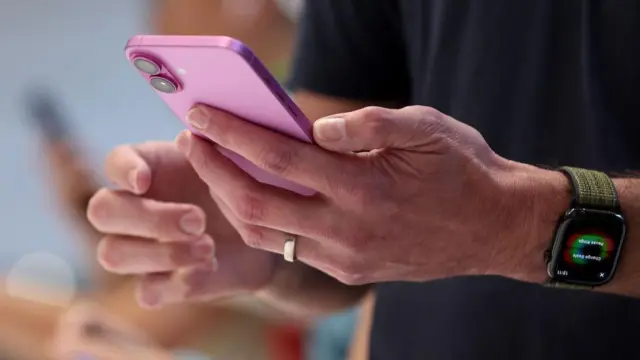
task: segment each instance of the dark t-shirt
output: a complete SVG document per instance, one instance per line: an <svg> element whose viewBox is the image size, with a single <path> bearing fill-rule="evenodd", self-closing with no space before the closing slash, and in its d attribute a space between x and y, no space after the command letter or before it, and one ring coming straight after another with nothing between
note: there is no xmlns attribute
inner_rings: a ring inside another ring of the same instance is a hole
<svg viewBox="0 0 640 360"><path fill-rule="evenodd" d="M431 106L477 128L496 152L510 159L533 164L580 166L608 171L639 169L640 156L640 43L640 0L307 0L292 83L295 87L333 96L374 102L387 101ZM640 302L629 298L572 290L555 290L498 277L462 277L417 284L397 283L379 285L371 341L372 359L472 359L639 359Z"/></svg>

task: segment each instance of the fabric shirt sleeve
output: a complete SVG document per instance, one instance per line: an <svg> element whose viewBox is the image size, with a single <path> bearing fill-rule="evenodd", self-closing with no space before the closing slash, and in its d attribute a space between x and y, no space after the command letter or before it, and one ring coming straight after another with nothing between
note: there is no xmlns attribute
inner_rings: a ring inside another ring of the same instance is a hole
<svg viewBox="0 0 640 360"><path fill-rule="evenodd" d="M393 0L307 0L301 19L296 52L289 87L293 90L305 90L329 96L353 100L377 102L392 102L404 105L409 103L411 90L401 20L397 2Z"/></svg>

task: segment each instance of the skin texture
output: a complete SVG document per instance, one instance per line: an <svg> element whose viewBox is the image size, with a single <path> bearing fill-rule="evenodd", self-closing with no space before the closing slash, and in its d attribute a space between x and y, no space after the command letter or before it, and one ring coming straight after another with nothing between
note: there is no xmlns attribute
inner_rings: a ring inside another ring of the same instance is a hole
<svg viewBox="0 0 640 360"><path fill-rule="evenodd" d="M228 114L206 107L195 107L186 119L215 144L211 144L184 131L175 142L210 189L226 216L250 246L273 252L282 252L282 232L299 235L297 256L299 260L351 285L388 281L421 281L460 275L496 274L527 281L542 282L546 276L543 262L534 260L548 245L558 218L569 205L569 183L563 174L507 160L494 153L476 130L430 107L414 106L396 110L371 107L319 120L314 123L314 137L320 147L298 142L249 124ZM639 217L637 202L639 191L637 179L616 179L623 211L631 225L623 264L616 280L600 290L635 296L639 294L635 283L638 272L633 256L638 256L635 224ZM306 198L259 184L232 166L214 151L218 145L236 152L266 170L319 191L319 196Z"/></svg>
<svg viewBox="0 0 640 360"><path fill-rule="evenodd" d="M420 281L451 276L475 274L497 274L530 281L543 281L544 265L532 261L548 244L556 219L568 205L569 182L561 174L510 161L495 154L476 130L430 108L416 106L401 109L367 108L317 121L314 125L314 136L320 147L302 143L251 125L226 113L205 107L194 108L187 119L216 144L235 151L266 170L319 191L320 195L307 198L260 184L239 170L216 151L216 146L184 132L177 139L177 145L195 171L185 178L202 179L222 212L249 247L217 257L218 270L197 267L184 271L185 263L177 263L174 270L158 254L167 244L157 242L145 244L145 268L105 264L123 273L142 274L142 303L153 305L262 289L273 277L276 266L267 259L267 252L282 253L282 231L299 235L297 255L300 261L350 285L387 281ZM143 219L131 220L134 214L124 209L155 209L163 224L178 224L187 209L179 204L143 205L145 198L104 195L93 200L89 215L94 224L105 232L122 233L127 229L136 236L160 238ZM632 222L636 219L632 200L637 193L627 180L618 180L623 207ZM243 256L251 256L263 277L254 282L236 274L242 270L236 267ZM151 187L147 180L128 184L130 169L113 180L130 191L145 194ZM144 241L127 239L104 244L101 260L109 259L108 251ZM146 168L132 163L140 179L150 179ZM215 206L211 203L201 211L190 209L203 220ZM180 241L176 240L174 251L179 252ZM118 212L127 214L116 220ZM390 248L389 240L399 244ZM232 246L222 242L217 247ZM255 253L251 248L267 251ZM628 273L623 265L620 273ZM171 236L179 238L177 230Z"/></svg>
<svg viewBox="0 0 640 360"><path fill-rule="evenodd" d="M104 190L90 202L89 218L97 227L120 226L119 233L140 235L140 231L159 231L131 219L117 217L118 211L148 198L166 200L136 215L178 228L187 202L201 208L208 234L216 241L217 270L199 271L179 264L159 275L150 276L161 261L152 254L167 244L153 239L170 237L158 233L148 234L147 272L107 263L109 250L120 255L112 258L127 264L128 241L113 242L106 238L101 245L100 262L114 270L139 276L140 301L148 306L250 292L278 305L308 315L354 304L367 290L366 286L346 287L308 266L304 262L351 284L384 280L421 280L464 274L499 274L526 281L542 282L546 275L540 256L547 246L558 217L569 205L569 184L562 174L510 161L495 155L476 131L432 109L416 107L398 110L370 108L345 114L365 105L303 92L295 98L310 118L319 118L334 113L345 119L343 140L321 140L319 134L327 123L316 123L316 140L325 150L313 148L259 128L212 109L203 109L216 120L204 129L213 141L240 153L268 170L318 189L322 194L314 199L302 198L256 183L215 152L215 148L184 133L178 139L184 155L179 156L178 147L168 144L129 145L115 151L106 165L111 178L121 190ZM630 259L639 254L634 227L639 217L637 179L615 179L630 227L624 258L615 282L597 290L635 296L638 269ZM299 263L283 263L277 253L282 251L282 229L300 235L298 243ZM251 262L253 277L237 276L233 260L240 256L254 256L261 261ZM190 192L177 194L176 187L162 184L185 180ZM96 209L111 207L113 225L109 225ZM371 321L362 321L358 334L367 334ZM181 173L180 179L157 177L155 173L166 175L175 172ZM237 246L243 240L265 253ZM418 215L387 220L399 212ZM126 202L119 202L118 191L129 194ZM216 201L229 221L221 220ZM158 221L162 207L170 215ZM410 247L417 249L410 254L397 250ZM233 187L239 187L252 197L244 196ZM147 291L153 293L151 302L145 301ZM390 248L387 241L404 242ZM353 353L364 350L366 345L358 345ZM442 239L456 239L455 247ZM282 213L290 223L280 221ZM330 120L328 126L342 124ZM192 267L202 261L192 259ZM295 215L305 213L307 220ZM224 248L234 250L224 255Z"/></svg>
<svg viewBox="0 0 640 360"><path fill-rule="evenodd" d="M493 194L508 191L505 174L509 163L495 155L476 131L429 108L413 107L399 110L368 108L315 123L315 138L319 145L342 154L331 153L312 145L301 144L258 128L211 109L197 108L188 115L191 124L221 146L232 149L264 169L319 191L321 196L306 198L258 184L221 157L208 143L185 132L177 140L178 147L185 153L196 171L209 187L225 215L251 247L278 253L282 251L282 231L299 235L297 255L299 260L349 285L399 280L419 281L458 274L488 274L495 262L508 261L491 256L502 243L486 243L485 239L498 237L497 229L506 230L510 220L507 215L488 211L497 204ZM323 136L333 139L338 132L350 137L349 141L323 141ZM401 241L401 246L389 248L389 241ZM441 261L427 255L435 250ZM423 234L429 234L433 240L427 241ZM442 204L434 212L432 204ZM485 251L477 252L483 242ZM488 214L485 219L476 214Z"/></svg>

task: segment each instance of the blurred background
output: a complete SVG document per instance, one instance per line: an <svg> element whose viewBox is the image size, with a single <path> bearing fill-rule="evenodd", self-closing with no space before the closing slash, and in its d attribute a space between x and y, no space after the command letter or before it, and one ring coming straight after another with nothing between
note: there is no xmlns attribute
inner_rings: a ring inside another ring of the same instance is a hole
<svg viewBox="0 0 640 360"><path fill-rule="evenodd" d="M92 247L100 237L84 220L84 208L89 197L103 183L102 162L107 153L117 144L155 140L172 140L182 128L181 124L126 61L123 49L128 38L137 34L159 34L224 35L237 38L249 45L279 80L286 80L301 1L289 0L0 0L0 146L0 275L4 286L0 296L0 359L241 359L342 359L346 354L356 310L312 324L302 324L246 299L224 304L179 306L151 314L136 307L130 279L108 276L96 266Z"/></svg>

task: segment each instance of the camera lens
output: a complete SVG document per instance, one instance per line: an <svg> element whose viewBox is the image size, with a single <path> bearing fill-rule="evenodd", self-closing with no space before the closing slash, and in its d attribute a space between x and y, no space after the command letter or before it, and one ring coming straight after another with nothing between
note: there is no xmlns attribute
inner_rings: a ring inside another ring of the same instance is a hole
<svg viewBox="0 0 640 360"><path fill-rule="evenodd" d="M150 75L157 75L160 71L160 67L156 64L150 60L143 58L136 58L133 62L135 67L140 71Z"/></svg>
<svg viewBox="0 0 640 360"><path fill-rule="evenodd" d="M150 79L150 83L152 87L159 91L166 93L175 93L177 90L177 86L170 80L166 78L160 77L154 77Z"/></svg>

